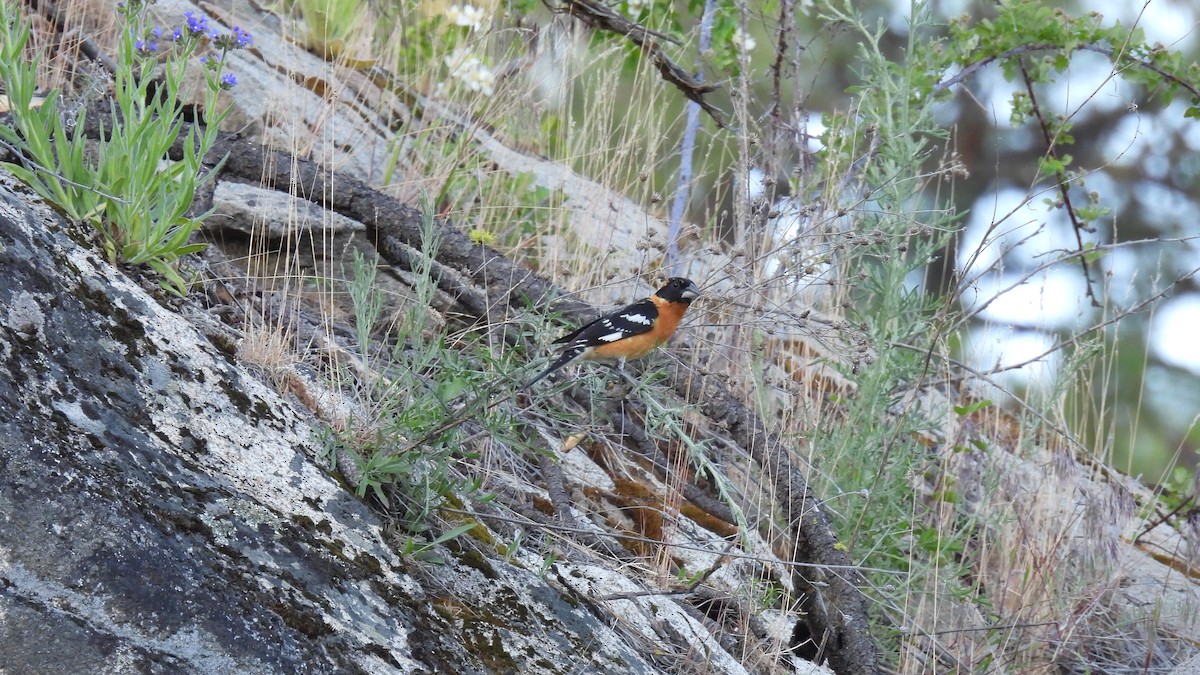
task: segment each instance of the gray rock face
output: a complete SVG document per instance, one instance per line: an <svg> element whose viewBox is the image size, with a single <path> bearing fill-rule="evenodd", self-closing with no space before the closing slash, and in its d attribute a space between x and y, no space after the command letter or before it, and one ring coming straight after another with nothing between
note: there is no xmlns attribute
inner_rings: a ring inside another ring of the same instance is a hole
<svg viewBox="0 0 1200 675"><path fill-rule="evenodd" d="M304 417L196 330L181 314L165 308L87 245L88 234L37 205L7 172L0 171L0 533L0 665L10 673L175 672L220 673L393 672L570 672L586 662L603 672L648 672L654 670L592 615L526 571L512 566L451 563L435 569L421 567L421 584L405 570L410 563L392 550L375 515L314 463L316 436ZM433 609L453 605L468 607L483 620L471 622Z"/></svg>
<svg viewBox="0 0 1200 675"><path fill-rule="evenodd" d="M2 662L50 672L182 669L207 672L321 671L335 665L411 670L404 619L416 617L402 576L379 580L382 551L374 518L305 459L313 433L263 388L176 316L66 236L61 222L29 210L15 200L6 184L0 216L0 301L3 330L0 352L6 374L0 381L0 572L3 576Z"/></svg>

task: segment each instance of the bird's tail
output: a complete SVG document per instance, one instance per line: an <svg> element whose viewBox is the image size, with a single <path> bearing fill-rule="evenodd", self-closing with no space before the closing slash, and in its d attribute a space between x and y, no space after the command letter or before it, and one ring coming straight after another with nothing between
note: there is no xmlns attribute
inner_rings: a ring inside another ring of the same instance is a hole
<svg viewBox="0 0 1200 675"><path fill-rule="evenodd" d="M560 369L564 367L582 355L584 351L583 347L577 348L570 348L561 353L550 365L519 388L515 393L521 393L529 389L535 384Z"/></svg>

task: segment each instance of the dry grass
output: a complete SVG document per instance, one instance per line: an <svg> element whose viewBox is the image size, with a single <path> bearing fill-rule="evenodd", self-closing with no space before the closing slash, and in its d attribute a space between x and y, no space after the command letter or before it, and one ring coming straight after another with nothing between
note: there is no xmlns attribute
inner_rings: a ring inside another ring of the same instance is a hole
<svg viewBox="0 0 1200 675"><path fill-rule="evenodd" d="M1079 392L1108 388L1116 378L1120 345L1067 373L1067 382L1035 409L995 405L961 415L953 409L981 398L950 357L953 335L918 345L889 344L865 314L867 275L940 234L940 212L913 199L910 210L881 214L861 168L833 158L796 178L800 213L790 230L769 219L745 189L747 170L762 158L760 140L773 132L746 104L756 93L748 75L731 82L738 135L702 134L702 148L712 148L695 181L710 193L692 199L679 268L706 289L669 356L688 368L722 373L794 448L827 508L838 517L844 539L866 567L882 569L871 577L880 628L899 672L1043 672L1144 664L1152 672L1168 667L1197 636L1184 634L1197 604L1167 602L1167 588L1132 541L1148 520L1151 496L1097 465L1110 461L1114 409ZM462 228L487 233L501 250L600 305L632 298L665 263L664 221L673 189L683 120L677 96L645 62L625 74L623 50L547 21L535 53L527 34L499 23L464 42L510 72L490 97L444 86L446 48L415 56L404 31L377 30L383 40L308 54L301 24L283 20L282 64L306 85L286 89L297 98L267 105L265 137L278 150L376 181L405 202L432 195L438 214ZM288 228L284 240L266 237L264 227L248 237L238 261L278 307L300 302L320 314L329 337L356 321L348 291L354 238ZM340 388L361 393L360 411L379 416L378 400L410 394L358 380L371 358L369 344L352 354L296 342L295 326L269 316L248 318L240 357L261 367L279 388L299 363L316 361ZM698 425L684 423L673 446L701 445L735 487L734 499L748 514L769 521L779 502L770 472L704 438ZM503 484L535 470L509 438L476 439L481 459L458 469ZM697 465L681 450L652 510L660 522L660 542L670 541L681 525L683 480ZM871 190L934 195L960 173L954 156L944 156L932 171L915 166ZM99 3L71 0L61 8L81 32L102 41L113 25ZM875 140L856 125L857 109L829 137L846 139L842 160L872 156ZM411 305L402 298L408 282L382 287L389 308L375 333L401 333ZM677 570L671 546L658 546L644 566L657 585L667 588ZM393 90L362 94L363 61L398 75ZM434 336L471 337L433 311L419 322ZM605 428L594 419L578 417L554 421L597 439ZM446 9L429 4L385 20L407 25ZM496 145L540 157L514 171ZM592 197L547 168L591 180ZM931 334L938 319L897 312L886 321L922 320ZM66 49L47 74L50 82L65 80ZM511 366L499 358L473 363L479 370ZM637 209L614 206L618 196L631 200ZM767 541L780 543L779 533L764 527ZM361 146L378 148L363 162ZM1090 456L1072 436L1087 438Z"/></svg>

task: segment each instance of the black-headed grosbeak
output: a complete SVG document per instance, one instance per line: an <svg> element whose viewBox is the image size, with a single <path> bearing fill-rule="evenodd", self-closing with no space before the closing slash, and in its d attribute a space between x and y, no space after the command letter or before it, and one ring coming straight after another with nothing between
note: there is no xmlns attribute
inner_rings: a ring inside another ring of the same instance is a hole
<svg viewBox="0 0 1200 675"><path fill-rule="evenodd" d="M517 390L523 391L556 371L578 359L599 360L611 360L641 358L668 341L675 332L691 302L699 296L699 290L693 282L686 278L669 278L665 285L649 297L595 320L556 340L554 344L566 344L558 358L547 368Z"/></svg>

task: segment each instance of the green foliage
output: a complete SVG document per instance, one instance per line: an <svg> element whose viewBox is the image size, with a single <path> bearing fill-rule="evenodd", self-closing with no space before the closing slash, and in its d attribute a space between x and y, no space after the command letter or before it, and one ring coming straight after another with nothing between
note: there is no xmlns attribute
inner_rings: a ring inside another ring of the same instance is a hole
<svg viewBox="0 0 1200 675"><path fill-rule="evenodd" d="M15 128L0 125L0 136L29 159L25 165L9 164L7 168L73 219L86 221L99 233L107 257L114 263L146 264L159 274L163 288L183 296L188 286L176 268L180 257L201 250L205 245L188 243L204 216L187 217L197 189L210 179L216 169L204 171L202 160L215 143L223 113L216 113L219 93L237 82L224 71L226 53L249 45L250 35L236 28L228 35L209 34L206 19L188 16L182 27L168 36L144 23L144 3L130 0L119 9L121 24L114 77L114 99L96 152L87 152L83 112L68 123L60 92L51 92L42 107L31 109L38 58L26 59L29 25L11 13L15 6L5 3L0 19L0 73L12 102ZM183 131L183 113L180 97L192 56L202 49L210 39L217 50L201 59L207 84L206 109L210 112L206 125L189 127L183 141L183 160L166 162L167 153ZM162 83L155 88L152 73L161 67Z"/></svg>
<svg viewBox="0 0 1200 675"><path fill-rule="evenodd" d="M359 0L296 0L291 4L300 11L304 27L303 39L306 45L323 55L339 55L344 53L348 42L352 41L356 33L361 30L363 22L368 10L367 5Z"/></svg>
<svg viewBox="0 0 1200 675"><path fill-rule="evenodd" d="M813 433L812 440L823 458L820 472L811 473L815 493L838 499L836 527L852 558L875 571L880 606L903 607L911 590L955 579L962 564L958 557L968 536L969 518L946 523L929 518L930 506L951 510L962 500L957 487L946 477L921 440L937 430L936 416L950 411L926 410L903 394L919 389L929 365L922 350L941 348L937 327L943 300L923 292L910 281L948 241L956 215L928 204L927 190L945 169L926 171L934 141L945 135L932 116L931 97L913 94L937 83L920 61L927 52L943 50L927 11L917 5L909 22L908 63L898 63L882 49L883 27L866 23L849 4L828 7L825 19L848 28L861 42L856 68L860 79L856 119L828 117L825 158L855 176L866 199L841 207L853 214L854 232L848 236L843 268L851 283L851 299L847 302L856 334L872 346L870 357L855 364L856 395L839 400L845 416ZM864 154L863 130L875 135L871 153ZM928 495L913 492L914 482L929 486ZM881 628L878 635L886 640L897 638ZM908 581L896 585L897 573ZM958 414L976 412L964 407Z"/></svg>
<svg viewBox="0 0 1200 675"><path fill-rule="evenodd" d="M1183 466L1175 466L1163 482L1158 498L1166 508L1173 510L1180 509L1196 501L1200 497L1197 493L1197 481L1192 471Z"/></svg>
<svg viewBox="0 0 1200 675"><path fill-rule="evenodd" d="M973 486L950 468L958 464L988 467L980 457L999 450L966 430L961 437L943 438L948 412L965 419L994 405L986 400L934 410L937 397L922 398L915 393L929 390L932 355L948 352L956 336L938 334L955 310L916 287L915 277L948 242L944 233L955 231L954 216L931 202L946 169L935 164L933 150L944 133L931 114L930 103L983 66L998 67L1012 83L1013 125L1036 124L1050 145L1037 170L1063 186L1046 200L1048 208L1063 208L1065 186L1083 187L1068 147L1075 142L1072 116L1047 114L1037 95L1042 86L1060 77L1080 50L1106 55L1111 60L1113 76L1147 87L1165 103L1182 94L1190 96L1194 116L1200 68L1147 43L1140 31L1107 24L1096 13L1077 18L1041 3L1008 1L991 8L992 16L956 19L947 28L932 23L924 6L915 5L903 61L879 48L886 28L863 20L851 3L831 3L822 19L850 30L859 40L855 117L827 115L824 160L853 177L860 200L836 204L852 226L842 267L852 284L848 306L855 326L872 347L872 358L856 364L854 395L838 399L840 417L810 435L821 459L813 490L829 499L837 496L836 526L843 542L863 567L889 571L873 578L879 607L912 607L914 598L930 592L968 601L987 613L989 599L967 580L981 531L1007 516L984 511L971 502L995 487L986 467ZM1029 395L1022 403L1039 412L1028 423L1042 430L1068 396L1067 384L1079 390L1080 371L1100 354L1092 341L1076 339L1059 353L1058 380L1044 395ZM1109 214L1094 192L1085 200L1072 196L1074 222L1082 227ZM1104 252L1080 242L1085 261L1092 262ZM881 624L876 634L888 640L903 639ZM975 425L965 420L949 428L969 429ZM870 151L864 151L863 137L874 137ZM945 442L931 451L931 438ZM899 571L906 583L893 584Z"/></svg>
<svg viewBox="0 0 1200 675"><path fill-rule="evenodd" d="M485 391L487 375L468 358L447 347L445 329L431 324L429 309L437 289L432 267L439 241L431 204L425 201L422 251L414 255L413 277L417 280L402 316L384 321L385 302L376 282L376 263L356 252L347 287L353 310L362 366L379 376L363 383L357 374L345 374L358 390L364 415L352 421L347 430L331 432L332 455L338 445L360 458L356 493L361 497L369 495L387 507L401 511L406 527L416 532L427 529L435 513L455 493L482 499L478 483L459 479L453 469L455 462L468 457L454 441L458 427L445 423L456 415L454 407L477 391ZM377 348L382 344L395 344L391 350Z"/></svg>
<svg viewBox="0 0 1200 675"><path fill-rule="evenodd" d="M446 416L447 389L439 385L458 376L450 359L441 359L440 369L431 369L445 350L441 341L428 341L423 334L427 321L419 314L427 305L413 303L395 338L397 346L386 363L374 363L373 369L386 369L395 374L389 381L377 385L377 390L367 392L374 405L374 419L360 421L360 425L372 430L369 436L359 432L343 438L363 459L357 493L361 497L369 492L386 506L392 506L386 488L393 485L405 499L404 507L410 527L420 528L448 495L459 486L449 473L453 454L448 443L452 431L438 435L419 447L409 447L409 440L442 423ZM375 262L366 263L356 251L353 276L349 289L355 312L355 322L364 363L371 364L371 347L376 341L375 331L384 303L375 283ZM424 379L425 373L432 373L440 382L431 384ZM432 289L432 281L426 276L418 287Z"/></svg>
<svg viewBox="0 0 1200 675"><path fill-rule="evenodd" d="M438 565L445 564L445 560L438 556L436 552L438 547L463 535L477 527L477 523L471 522L459 525L439 535L431 541L426 543L412 537L407 538L400 552L402 556L410 556L424 563Z"/></svg>
<svg viewBox="0 0 1200 675"><path fill-rule="evenodd" d="M1023 125L1037 114L1026 90L1027 86L1050 82L1067 69L1074 53L1081 50L1103 54L1111 60L1113 74L1157 93L1159 101L1165 105L1185 91L1192 100L1185 117L1200 117L1200 96L1193 83L1200 82L1200 63L1185 63L1183 54L1156 44L1148 44L1140 27L1130 30L1118 23L1104 25L1102 14L1094 11L1076 18L1068 15L1064 9L1041 3L1018 0L1006 0L995 6L996 16L988 18L959 17L949 23L948 39L939 42L936 49L919 51L917 57L926 60L925 73L945 73L998 61L1006 78L1020 84L1012 99L1012 124ZM1069 118L1045 117L1046 130L1057 146L1073 144ZM1047 174L1060 176L1071 162L1069 157L1058 158L1046 157L1042 169ZM920 96L947 90L929 77L919 83Z"/></svg>
<svg viewBox="0 0 1200 675"><path fill-rule="evenodd" d="M82 109L73 119L67 119L65 111L60 111L60 95L51 91L39 107L34 105L36 85L36 59L29 59L25 49L30 36L29 25L16 12L18 6L5 2L0 8L0 78L3 82L16 128L0 124L0 137L28 156L33 164L28 167L5 163L6 168L73 219L81 220L98 212L102 197L89 180L94 172L84 154L86 139L81 132L85 120Z"/></svg>
<svg viewBox="0 0 1200 675"><path fill-rule="evenodd" d="M992 406L994 402L985 399L985 400L976 401L968 405L964 406L955 405L953 408L955 414L961 417L967 417L979 411Z"/></svg>

